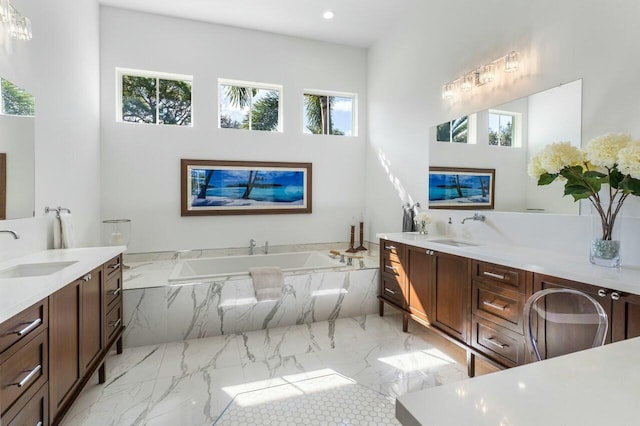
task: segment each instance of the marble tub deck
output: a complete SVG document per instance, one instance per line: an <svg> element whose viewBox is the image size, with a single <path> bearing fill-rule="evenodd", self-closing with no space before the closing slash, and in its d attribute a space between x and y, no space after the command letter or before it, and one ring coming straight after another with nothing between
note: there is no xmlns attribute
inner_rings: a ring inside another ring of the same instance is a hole
<svg viewBox="0 0 640 426"><path fill-rule="evenodd" d="M96 377L88 384L61 424L66 426L131 425L324 424L397 424L394 415L394 400L398 395L467 378L462 354L448 348L441 339L413 324L408 334L401 331L401 317L397 315L384 316L368 315L263 330L126 349L122 355L112 355L107 360L107 383L99 385Z"/></svg>

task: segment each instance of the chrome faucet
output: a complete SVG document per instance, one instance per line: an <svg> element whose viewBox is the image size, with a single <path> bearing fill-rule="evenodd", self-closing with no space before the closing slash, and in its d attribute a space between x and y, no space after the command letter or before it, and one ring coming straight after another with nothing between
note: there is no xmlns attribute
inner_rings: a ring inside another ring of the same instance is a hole
<svg viewBox="0 0 640 426"><path fill-rule="evenodd" d="M263 252L264 250L264 254L268 254L269 248L269 242L267 241L265 241L264 247Z"/></svg>
<svg viewBox="0 0 640 426"><path fill-rule="evenodd" d="M256 246L256 240L254 239L250 239L249 253L250 255L254 255L254 250Z"/></svg>
<svg viewBox="0 0 640 426"><path fill-rule="evenodd" d="M7 233L12 235L15 240L19 239L20 237L15 231L11 230L0 230L0 233Z"/></svg>
<svg viewBox="0 0 640 426"><path fill-rule="evenodd" d="M471 220L484 222L486 218L484 215L477 213L476 212L473 216L464 218L461 222L463 225L467 220Z"/></svg>

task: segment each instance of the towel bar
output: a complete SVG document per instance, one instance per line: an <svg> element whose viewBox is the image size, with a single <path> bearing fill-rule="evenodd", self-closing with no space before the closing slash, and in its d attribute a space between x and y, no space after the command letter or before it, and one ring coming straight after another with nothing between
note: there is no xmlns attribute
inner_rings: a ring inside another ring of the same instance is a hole
<svg viewBox="0 0 640 426"><path fill-rule="evenodd" d="M56 212L56 217L59 218L62 211L66 211L67 213L71 214L71 213L70 209L58 206L59 207L55 208L45 207L45 214L47 214L54 211Z"/></svg>

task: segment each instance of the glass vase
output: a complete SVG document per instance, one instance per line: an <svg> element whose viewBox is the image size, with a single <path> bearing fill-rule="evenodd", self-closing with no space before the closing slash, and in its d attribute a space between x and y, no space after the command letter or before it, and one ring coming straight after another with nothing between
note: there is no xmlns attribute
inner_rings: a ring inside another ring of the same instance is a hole
<svg viewBox="0 0 640 426"><path fill-rule="evenodd" d="M417 224L417 226L419 234L424 235L428 235L428 223L425 221L418 221Z"/></svg>
<svg viewBox="0 0 640 426"><path fill-rule="evenodd" d="M614 268L620 267L621 263L621 257L620 253L621 243L620 239L622 223L622 216L618 208L618 203L613 203L609 211L609 204L603 204L602 209L605 213L611 211L612 213L607 215L603 220L597 209L592 204L591 233L592 237L590 251L590 260L592 264L599 266ZM618 211L618 214L612 218L613 212Z"/></svg>

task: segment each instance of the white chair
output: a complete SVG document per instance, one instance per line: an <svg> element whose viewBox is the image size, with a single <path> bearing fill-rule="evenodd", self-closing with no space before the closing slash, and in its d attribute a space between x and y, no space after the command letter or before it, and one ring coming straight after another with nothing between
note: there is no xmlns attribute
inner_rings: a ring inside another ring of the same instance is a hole
<svg viewBox="0 0 640 426"><path fill-rule="evenodd" d="M531 361L538 361L573 352L603 345L606 338L608 327L608 320L607 313L597 300L585 293L574 289L558 288L540 290L532 295L525 304L524 311L525 341Z"/></svg>

